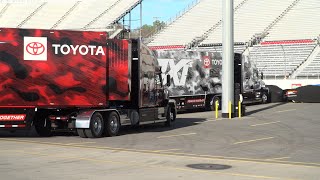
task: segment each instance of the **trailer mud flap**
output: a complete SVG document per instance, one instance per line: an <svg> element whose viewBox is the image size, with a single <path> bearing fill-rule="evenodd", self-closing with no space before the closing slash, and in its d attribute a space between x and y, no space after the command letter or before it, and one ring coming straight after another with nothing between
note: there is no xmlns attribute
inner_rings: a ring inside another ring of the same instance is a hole
<svg viewBox="0 0 320 180"><path fill-rule="evenodd" d="M35 113L35 108L25 107L7 107L3 108L0 108L0 128L30 128L32 124L32 121L34 117Z"/></svg>

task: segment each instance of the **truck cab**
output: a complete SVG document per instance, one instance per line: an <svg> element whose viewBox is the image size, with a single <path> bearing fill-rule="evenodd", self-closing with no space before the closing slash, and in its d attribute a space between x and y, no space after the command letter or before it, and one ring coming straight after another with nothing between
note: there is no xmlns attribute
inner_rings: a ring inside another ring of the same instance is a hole
<svg viewBox="0 0 320 180"><path fill-rule="evenodd" d="M242 94L244 102L245 103L268 103L270 99L270 95L269 90L265 85L264 81L263 80L263 73L259 73L258 69L255 64L251 61L250 60L248 56L243 56L242 59L242 69L243 83Z"/></svg>

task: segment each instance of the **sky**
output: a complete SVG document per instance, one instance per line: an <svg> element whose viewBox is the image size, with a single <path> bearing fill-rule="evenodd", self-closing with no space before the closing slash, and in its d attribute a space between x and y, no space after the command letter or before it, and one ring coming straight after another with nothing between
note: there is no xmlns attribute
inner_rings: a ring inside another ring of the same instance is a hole
<svg viewBox="0 0 320 180"><path fill-rule="evenodd" d="M142 3L142 24L150 24L150 25L156 20L167 22L170 18L175 17L178 13L186 8L191 4L197 0L143 0ZM140 25L140 9L139 5L132 11L131 18L132 19L131 24L133 29L139 27Z"/></svg>

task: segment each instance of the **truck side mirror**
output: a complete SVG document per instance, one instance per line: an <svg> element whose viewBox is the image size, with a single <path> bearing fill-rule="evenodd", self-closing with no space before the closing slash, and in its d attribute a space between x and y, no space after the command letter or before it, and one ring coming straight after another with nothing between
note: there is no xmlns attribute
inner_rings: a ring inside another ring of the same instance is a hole
<svg viewBox="0 0 320 180"><path fill-rule="evenodd" d="M170 87L169 86L171 85L170 81L171 83L171 78L169 74L166 76L167 80L166 83L167 81L166 86Z"/></svg>

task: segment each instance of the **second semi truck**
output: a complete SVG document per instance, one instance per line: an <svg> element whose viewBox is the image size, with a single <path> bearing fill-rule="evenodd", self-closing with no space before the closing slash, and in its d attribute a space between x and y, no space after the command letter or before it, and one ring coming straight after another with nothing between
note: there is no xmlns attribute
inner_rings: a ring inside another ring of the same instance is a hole
<svg viewBox="0 0 320 180"><path fill-rule="evenodd" d="M221 78L222 72L222 55L218 52L213 52L206 50L195 50L173 49L157 49L150 47L155 53L160 65L163 76L170 75L171 79L171 85L168 89L170 98L176 101L178 110L201 109L213 110L215 101L221 101L223 83ZM269 101L270 97L269 89L265 85L255 65L248 57L235 53L235 65L234 69L235 75L235 83L238 77L241 86L241 92L244 103L251 103L255 102L266 103ZM166 79L163 80L166 84Z"/></svg>

